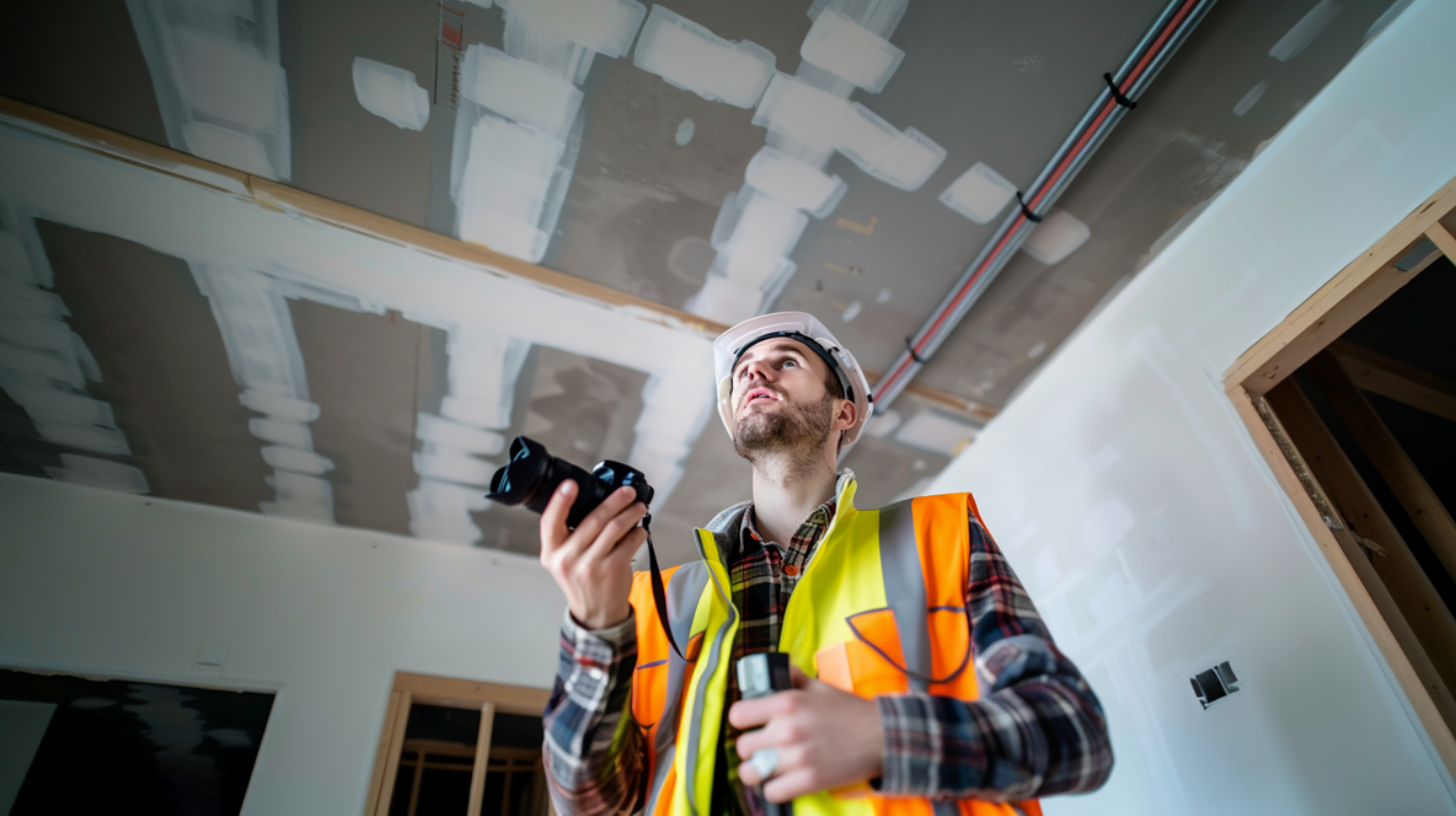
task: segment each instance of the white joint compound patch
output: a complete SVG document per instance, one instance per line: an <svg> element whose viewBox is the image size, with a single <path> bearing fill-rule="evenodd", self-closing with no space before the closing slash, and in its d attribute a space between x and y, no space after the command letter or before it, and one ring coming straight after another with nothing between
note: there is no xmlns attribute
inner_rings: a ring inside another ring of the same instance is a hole
<svg viewBox="0 0 1456 816"><path fill-rule="evenodd" d="M646 5L634 0L512 0L506 5L509 15L519 18L524 24L543 29L595 52L615 58L626 54L638 29L647 13Z"/></svg>
<svg viewBox="0 0 1456 816"><path fill-rule="evenodd" d="M564 140L579 111L584 94L573 84L539 65L484 45L472 45L467 50L461 73L461 93L491 111L515 122L538 129L560 141Z"/></svg>
<svg viewBox="0 0 1456 816"><path fill-rule="evenodd" d="M977 224L989 224L1015 196L1017 187L984 162L977 162L943 191L938 199L948 207Z"/></svg>
<svg viewBox="0 0 1456 816"><path fill-rule="evenodd" d="M670 84L709 99L742 108L750 108L757 104L774 73L775 56L767 49L748 41L731 42L718 36L706 28L659 5L654 5L641 34L633 59L634 65L643 70L660 76Z"/></svg>
<svg viewBox="0 0 1456 816"><path fill-rule="evenodd" d="M537 226L543 217L554 174L566 147L562 142L543 132L487 113L475 124L457 200L458 237L533 262L539 261L545 254L549 236Z"/></svg>
<svg viewBox="0 0 1456 816"><path fill-rule="evenodd" d="M279 59L276 0L211 0L205 3L165 2L158 0L125 0L137 41L150 73L167 140L172 147L264 178L287 181L291 175L291 139L286 78Z"/></svg>
<svg viewBox="0 0 1456 816"><path fill-rule="evenodd" d="M903 59L905 52L833 9L825 9L815 20L800 49L801 58L828 71L871 93L880 93Z"/></svg>
<svg viewBox="0 0 1456 816"><path fill-rule="evenodd" d="M1064 210L1054 209L1041 222L1034 227L1021 247L1022 251L1043 264L1051 265L1062 261L1091 237L1090 227Z"/></svg>
<svg viewBox="0 0 1456 816"><path fill-rule="evenodd" d="M356 56L353 66L353 82L357 100L365 109L402 129L420 131L427 125L430 112L428 91L419 85L413 72L370 59Z"/></svg>
<svg viewBox="0 0 1456 816"><path fill-rule="evenodd" d="M823 218L833 211L847 190L847 184L838 175L830 176L815 166L788 156L770 146L764 146L750 161L745 172L746 182L756 190L773 199L806 212L816 218Z"/></svg>

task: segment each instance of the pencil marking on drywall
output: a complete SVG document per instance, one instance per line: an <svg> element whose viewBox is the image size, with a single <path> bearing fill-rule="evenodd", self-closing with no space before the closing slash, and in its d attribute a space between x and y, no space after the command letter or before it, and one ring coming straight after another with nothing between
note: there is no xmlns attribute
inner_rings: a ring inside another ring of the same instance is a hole
<svg viewBox="0 0 1456 816"><path fill-rule="evenodd" d="M863 235L868 236L872 235L877 224L877 216L872 216L870 220L866 223L858 223L845 218L840 218L836 220L836 226Z"/></svg>

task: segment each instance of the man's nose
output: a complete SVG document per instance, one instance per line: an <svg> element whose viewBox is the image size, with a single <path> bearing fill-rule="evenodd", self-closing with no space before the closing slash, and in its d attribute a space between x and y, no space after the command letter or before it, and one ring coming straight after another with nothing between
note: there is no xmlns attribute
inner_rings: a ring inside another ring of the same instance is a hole
<svg viewBox="0 0 1456 816"><path fill-rule="evenodd" d="M757 361L750 361L744 364L745 381L751 387L759 383L767 382L771 381L772 368L763 362Z"/></svg>

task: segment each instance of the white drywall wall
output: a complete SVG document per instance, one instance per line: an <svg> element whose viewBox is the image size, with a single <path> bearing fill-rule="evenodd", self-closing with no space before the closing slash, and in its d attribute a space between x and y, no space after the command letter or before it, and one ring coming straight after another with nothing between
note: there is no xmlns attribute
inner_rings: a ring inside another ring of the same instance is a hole
<svg viewBox="0 0 1456 816"><path fill-rule="evenodd" d="M534 558L397 537L0 474L0 666L31 666L177 683L278 690L245 804L244 814L360 814L395 669L548 689L555 672L562 596ZM191 671L203 643L226 645L229 651L221 675Z"/></svg>
<svg viewBox="0 0 1456 816"><path fill-rule="evenodd" d="M1456 172L1456 3L1416 3L1348 66L1199 218L1045 366L1010 406L934 483L930 492L972 490L991 529L1046 617L1060 646L1081 665L1107 709L1118 763L1108 785L1095 795L1046 800L1047 813L1351 814L1456 812L1452 788L1394 680L1303 523L1257 452L1220 383L1237 357ZM1225 660L1231 661L1242 690L1204 711L1194 697L1188 678Z"/></svg>

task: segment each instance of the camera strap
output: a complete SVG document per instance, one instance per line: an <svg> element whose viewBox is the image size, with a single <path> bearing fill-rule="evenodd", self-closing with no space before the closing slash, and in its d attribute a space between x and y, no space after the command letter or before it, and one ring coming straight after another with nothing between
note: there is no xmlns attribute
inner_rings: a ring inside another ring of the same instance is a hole
<svg viewBox="0 0 1456 816"><path fill-rule="evenodd" d="M681 659L688 662L682 651L678 646L673 635L667 607L665 588L652 540L650 528L650 514L643 519L643 526L647 533L647 544L652 587L655 605L659 621L674 653Z"/></svg>

